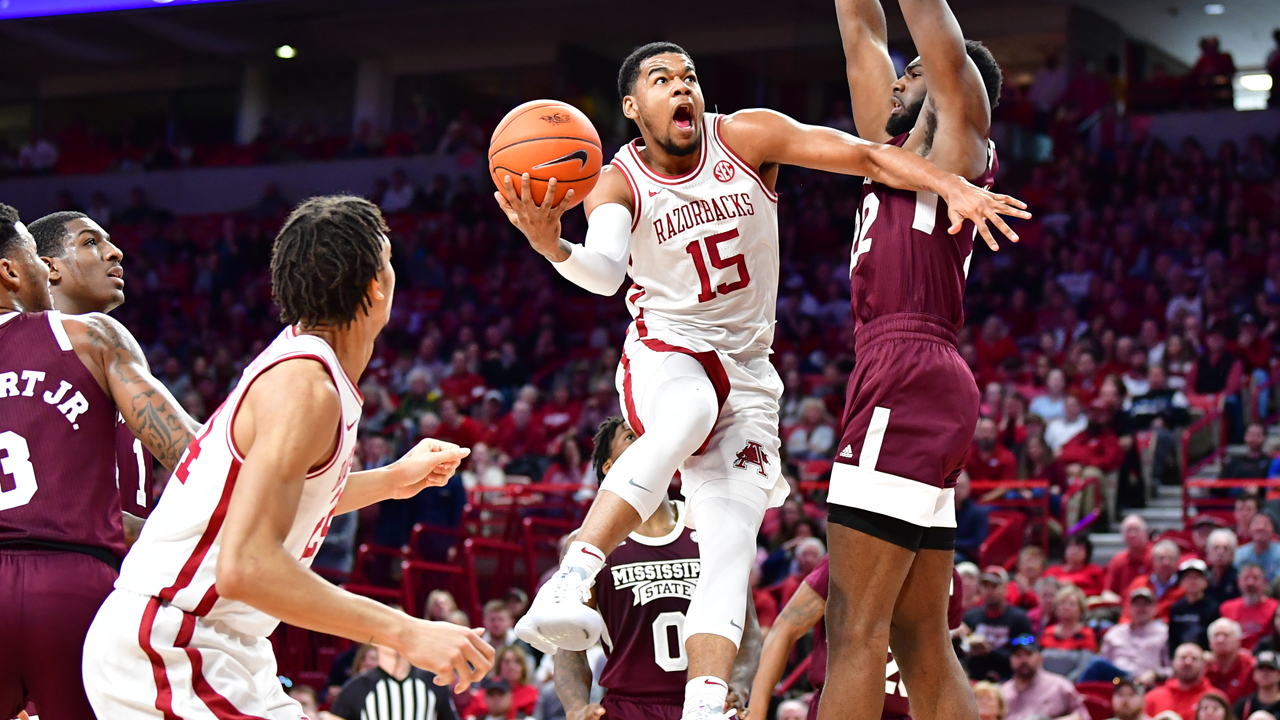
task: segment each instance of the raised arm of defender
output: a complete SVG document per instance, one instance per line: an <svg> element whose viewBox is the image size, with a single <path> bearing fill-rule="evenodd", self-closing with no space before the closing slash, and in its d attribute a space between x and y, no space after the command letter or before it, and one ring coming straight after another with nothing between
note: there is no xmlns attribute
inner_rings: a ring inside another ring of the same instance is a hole
<svg viewBox="0 0 1280 720"><path fill-rule="evenodd" d="M181 406L163 384L151 374L141 347L124 326L101 312L75 316L63 316L63 325L75 351L114 402L126 424L134 434L167 469L173 469L200 426Z"/></svg>
<svg viewBox="0 0 1280 720"><path fill-rule="evenodd" d="M999 248L987 224L992 223L1004 235L1015 241L1019 238L1000 216L1030 217L1025 204L1014 198L975 187L961 177L945 172L920 156L897 147L870 142L830 128L805 125L772 110L754 109L739 112L725 118L720 126L721 137L749 163L761 169L762 175L778 165L790 165L850 175L863 176L894 188L933 191L947 203L951 235L959 232L964 220L972 220L992 250Z"/></svg>
<svg viewBox="0 0 1280 720"><path fill-rule="evenodd" d="M846 71L854 120L859 136L868 141L884 143L892 139L885 129L891 111L892 89L896 79L895 69L887 48L887 30L884 12L879 0L836 0L837 17L846 61Z"/></svg>

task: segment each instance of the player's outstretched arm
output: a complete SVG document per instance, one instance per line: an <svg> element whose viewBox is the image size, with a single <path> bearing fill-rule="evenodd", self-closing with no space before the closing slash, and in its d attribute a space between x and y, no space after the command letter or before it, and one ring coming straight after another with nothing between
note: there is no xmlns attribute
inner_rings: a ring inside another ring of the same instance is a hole
<svg viewBox="0 0 1280 720"><path fill-rule="evenodd" d="M533 249L550 261L558 272L568 280L593 293L608 296L617 292L626 277L633 207L629 186L619 170L605 165L595 188L583 203L588 220L588 230L584 245L577 245L562 238L560 219L569 206L573 196L572 189L556 207L548 206L555 193L556 178L550 179L542 206L533 201L528 173L517 179L504 177L504 192L495 192L495 199L512 224L525 235ZM518 180L522 186L518 197L513 184Z"/></svg>
<svg viewBox="0 0 1280 720"><path fill-rule="evenodd" d="M444 486L457 470L461 463L470 453L469 449L461 448L455 444L429 438L419 441L411 451L395 462L381 468L350 474L334 515L352 511L389 499L407 499L415 496L425 488Z"/></svg>
<svg viewBox="0 0 1280 720"><path fill-rule="evenodd" d="M788 655L797 641L816 625L825 613L825 600L806 583L802 583L782 611L765 641L760 654L759 667L752 687L750 709L747 720L767 720L770 701L775 687L784 675Z"/></svg>
<svg viewBox="0 0 1280 720"><path fill-rule="evenodd" d="M887 47L887 31L884 13L879 0L836 0L836 10L846 63L846 71L854 120L859 136L873 142L886 142L891 139L885 129L891 110L892 87L897 78Z"/></svg>
<svg viewBox="0 0 1280 720"><path fill-rule="evenodd" d="M736 709L740 718L746 711L751 689L759 667L762 645L762 636L754 603L751 599L751 593L748 587L747 594L748 599L744 633L730 674L727 705Z"/></svg>
<svg viewBox="0 0 1280 720"><path fill-rule="evenodd" d="M113 401L130 430L167 469L174 469L200 426L180 405L164 385L151 374L142 349L126 328L110 316L99 313L63 317L63 325L75 351Z"/></svg>
<svg viewBox="0 0 1280 720"><path fill-rule="evenodd" d="M958 233L964 220L971 220L994 251L998 246L987 223L991 223L1009 239L1017 241L1018 236L1000 216L1029 218L1025 203L1014 198L975 187L959 176L945 172L918 155L894 146L870 142L830 128L805 125L772 110L754 109L735 113L721 122L721 136L735 152L761 170L777 165L792 165L842 174L863 176L897 189L932 191L947 202L951 234Z"/></svg>
<svg viewBox="0 0 1280 720"><path fill-rule="evenodd" d="M946 0L898 0L915 44L919 50L923 72L927 75L929 97L936 109L938 120L929 159L943 169L966 177L978 177L986 167L991 114L987 91L978 68L967 52L962 31Z"/></svg>
<svg viewBox="0 0 1280 720"><path fill-rule="evenodd" d="M483 631L450 624L419 620L369 599L351 594L327 582L302 566L283 546L294 523L309 469L325 461L334 450L341 417L340 399L327 370L314 360L287 360L264 372L250 387L232 424L236 444L246 452L223 524L216 570L216 589L221 597L241 601L289 624L354 640L392 646L417 666L436 674L436 684L449 684L458 672L460 690L481 679L492 666L494 650L481 639Z"/></svg>

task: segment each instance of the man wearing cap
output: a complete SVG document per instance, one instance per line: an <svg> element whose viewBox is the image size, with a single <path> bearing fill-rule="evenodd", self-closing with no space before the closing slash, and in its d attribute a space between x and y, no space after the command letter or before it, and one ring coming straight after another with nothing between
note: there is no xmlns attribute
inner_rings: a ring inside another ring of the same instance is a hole
<svg viewBox="0 0 1280 720"><path fill-rule="evenodd" d="M1209 625L1209 641L1211 657L1206 667L1205 676L1213 686L1223 692L1232 703L1252 693L1256 687L1253 680L1254 659L1250 652L1241 648L1241 632L1239 624L1228 618L1220 618Z"/></svg>
<svg viewBox="0 0 1280 720"><path fill-rule="evenodd" d="M468 716L467 720L509 720L512 704L512 691L510 685L506 679L499 677L491 677L481 682L481 687L485 695L485 705L488 714ZM517 713L514 717L518 720L527 720Z"/></svg>
<svg viewBox="0 0 1280 720"><path fill-rule="evenodd" d="M1202 560L1207 560L1207 549L1208 539L1213 530L1222 527L1222 523L1217 517L1206 514L1200 514L1194 519L1192 527L1192 539L1195 555Z"/></svg>
<svg viewBox="0 0 1280 720"><path fill-rule="evenodd" d="M1195 718L1198 702L1206 694L1211 692L1221 694L1209 682L1205 676L1205 663L1203 649L1193 643L1186 643L1177 648L1173 662L1174 677L1146 694L1145 705L1146 714L1153 717L1166 710L1172 710L1184 718Z"/></svg>
<svg viewBox="0 0 1280 720"><path fill-rule="evenodd" d="M1263 711L1275 715L1280 712L1280 659L1274 651L1263 651L1258 653L1253 671L1253 680L1257 688L1252 694L1240 699L1235 703L1234 710L1238 718L1244 719L1256 712Z"/></svg>
<svg viewBox="0 0 1280 720"><path fill-rule="evenodd" d="M1116 679L1112 700L1112 710L1115 716L1110 720L1150 720L1144 711L1145 689L1142 685L1131 679Z"/></svg>
<svg viewBox="0 0 1280 720"><path fill-rule="evenodd" d="M1004 720L1023 720L1035 716L1042 716L1057 720L1089 720L1089 714L1076 688L1067 678L1042 669L1041 649L1034 637L1028 634L1013 638L1009 643L1012 650L1010 661L1013 677L1000 687L1008 708Z"/></svg>
<svg viewBox="0 0 1280 720"><path fill-rule="evenodd" d="M1152 572L1134 579L1128 589L1129 593L1138 588L1143 587L1150 589L1156 601L1156 616L1167 622L1172 606L1182 595L1182 591L1178 584L1178 573L1180 550L1176 543L1167 539L1154 544L1151 554L1151 562ZM1125 618L1129 614L1126 607Z"/></svg>
<svg viewBox="0 0 1280 720"><path fill-rule="evenodd" d="M1132 514L1124 518L1121 524L1121 533L1127 548L1120 552L1107 563L1104 587L1123 597L1135 579L1151 571L1151 557L1152 545L1145 520L1136 514Z"/></svg>
<svg viewBox="0 0 1280 720"><path fill-rule="evenodd" d="M1104 635L1100 654L1102 659L1123 673L1127 673L1150 686L1166 675L1169 664L1168 639L1169 628L1165 623L1155 618L1155 598L1149 587L1137 587L1131 591L1129 598L1129 622L1116 625ZM1105 676L1104 668L1095 669L1091 664L1085 675Z"/></svg>
<svg viewBox="0 0 1280 720"><path fill-rule="evenodd" d="M1239 568L1239 585L1241 597L1222 603L1219 609L1222 618L1230 618L1239 623L1243 634L1242 646L1251 650L1263 636L1270 632L1277 608L1280 603L1264 594L1267 588L1267 583L1262 567L1254 563L1246 563Z"/></svg>
<svg viewBox="0 0 1280 720"><path fill-rule="evenodd" d="M1262 567L1266 580L1270 582L1280 575L1280 544L1275 541L1276 520L1269 510L1265 509L1258 512L1250 521L1249 528L1251 542L1237 549L1234 561L1237 570L1243 571L1244 564L1256 564Z"/></svg>
<svg viewBox="0 0 1280 720"><path fill-rule="evenodd" d="M1245 430L1244 439L1246 450L1244 454L1230 457L1226 462L1220 475L1220 479L1235 479L1250 480L1267 478L1273 461L1272 456L1263 451L1267 437L1266 426L1260 422L1251 422Z"/></svg>
<svg viewBox="0 0 1280 720"><path fill-rule="evenodd" d="M1184 643L1192 642L1204 647L1208 647L1208 629L1210 624L1219 617L1218 604L1206 594L1208 586L1206 562L1197 558L1184 560L1179 567L1178 582L1182 596L1171 606L1169 620L1169 645L1171 650Z"/></svg>
<svg viewBox="0 0 1280 720"><path fill-rule="evenodd" d="M1024 611L1009 605L1007 598L1008 575L1004 568L993 565L985 569L979 579L984 606L969 610L964 616L964 624L973 630L973 635L969 637L970 652L968 667L970 678L977 680L995 678L1006 679L1012 674L1009 662L1011 650L1009 643L1012 638L1033 634L1033 628Z"/></svg>

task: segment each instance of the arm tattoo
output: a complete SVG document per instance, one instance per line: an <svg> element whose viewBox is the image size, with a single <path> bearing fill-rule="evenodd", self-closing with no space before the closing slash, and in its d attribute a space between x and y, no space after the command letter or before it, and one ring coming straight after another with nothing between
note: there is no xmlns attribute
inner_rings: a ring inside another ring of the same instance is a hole
<svg viewBox="0 0 1280 720"><path fill-rule="evenodd" d="M555 690L567 712L586 707L590 702L592 674L585 652L571 652L561 649L553 656Z"/></svg>
<svg viewBox="0 0 1280 720"><path fill-rule="evenodd" d="M103 359L109 394L132 431L167 469L174 469L199 426L182 408L163 385L150 373L143 352L135 339L119 322L103 314L85 315L85 326L89 343Z"/></svg>
<svg viewBox="0 0 1280 720"><path fill-rule="evenodd" d="M780 622L786 622L800 629L801 633L807 632L823 617L825 610L825 602L822 597L806 585L802 584L800 588L784 608L779 618Z"/></svg>

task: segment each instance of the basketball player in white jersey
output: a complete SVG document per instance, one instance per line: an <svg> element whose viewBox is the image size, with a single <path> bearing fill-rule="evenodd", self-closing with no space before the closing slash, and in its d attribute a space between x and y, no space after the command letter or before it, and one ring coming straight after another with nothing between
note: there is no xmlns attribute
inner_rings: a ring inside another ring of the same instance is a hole
<svg viewBox="0 0 1280 720"><path fill-rule="evenodd" d="M581 650L596 642L601 618L584 604L606 555L655 510L674 472L679 470L689 511L686 522L700 531L701 574L684 627L689 667L684 718L722 717L729 673L741 639L755 539L765 510L781 503L787 490L779 468L778 402L783 386L768 359L772 342L779 267L775 180L783 164L871 177L894 186L932 190L949 201L956 230L964 217L975 220L991 243L987 220L1011 235L998 213L1022 215L1018 201L978 189L912 154L864 141L828 128L805 126L769 110L747 110L727 116L707 113L692 60L678 45L656 42L633 51L618 73L624 114L636 122L643 136L620 151L585 202L589 225L585 247L560 239L560 217L569 203L534 205L527 174L518 198L511 177L495 197L510 219L563 276L594 293L613 295L629 272L635 282L626 299L633 318L617 378L628 422L641 437L610 470L579 535L566 554L559 573L541 589L516 633L539 648Z"/></svg>
<svg viewBox="0 0 1280 720"><path fill-rule="evenodd" d="M382 469L350 474L362 401L355 384L371 356L375 339L389 318L395 280L385 226L376 207L362 198L318 197L303 203L287 220L274 245L272 263L273 293L287 327L245 370L237 386L192 441L123 567L115 589L101 608L86 638L83 668L87 693L99 718L258 718L294 720L304 717L300 704L283 693L269 637L279 622L393 648L447 685L457 672L459 690L485 676L494 655L478 630L420 620L332 585L308 570L334 516L384 499L411 497L424 487L443 485L468 451L427 439L401 460Z"/></svg>

